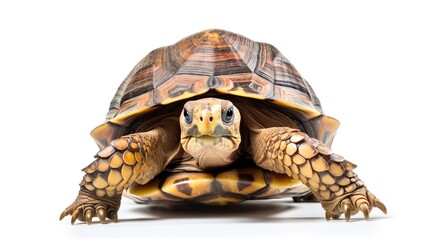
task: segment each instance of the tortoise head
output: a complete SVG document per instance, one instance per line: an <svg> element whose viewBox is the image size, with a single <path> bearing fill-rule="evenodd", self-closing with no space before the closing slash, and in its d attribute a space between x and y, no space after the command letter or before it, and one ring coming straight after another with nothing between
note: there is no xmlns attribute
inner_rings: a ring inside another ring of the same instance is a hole
<svg viewBox="0 0 429 240"><path fill-rule="evenodd" d="M207 169L225 166L230 164L234 159L233 155L238 148L241 141L240 130L240 122L241 118L238 110L230 101L214 98L205 98L193 101L188 101L184 106L180 117L181 137L181 142L183 149L196 159L197 165L203 169Z"/></svg>

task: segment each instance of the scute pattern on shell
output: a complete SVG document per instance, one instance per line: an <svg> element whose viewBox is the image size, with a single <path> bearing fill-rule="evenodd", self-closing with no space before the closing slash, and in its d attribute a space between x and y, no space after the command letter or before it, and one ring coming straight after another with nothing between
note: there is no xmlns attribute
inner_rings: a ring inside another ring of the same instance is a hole
<svg viewBox="0 0 429 240"><path fill-rule="evenodd" d="M318 99L309 85L292 65L276 48L269 44L256 42L237 34L221 30L207 30L188 37L171 46L156 49L138 63L119 88L111 104L107 119L115 118L116 123L130 115L136 114L158 104L165 104L202 94L212 89L222 93L226 93L260 99L267 99L276 100L285 105L305 112L310 118L321 114L322 110Z"/></svg>
<svg viewBox="0 0 429 240"><path fill-rule="evenodd" d="M105 147L113 140L123 135L132 120L145 114L158 107L194 97L204 97L211 94L225 94L270 102L283 108L297 118L307 134L330 146L339 125L338 121L328 116L324 115L318 98L306 80L304 80L288 60L274 46L264 43L256 42L237 34L221 30L207 30L187 37L173 45L156 49L139 62L119 87L110 105L109 111L106 117L106 122L93 130L91 134L100 147Z"/></svg>

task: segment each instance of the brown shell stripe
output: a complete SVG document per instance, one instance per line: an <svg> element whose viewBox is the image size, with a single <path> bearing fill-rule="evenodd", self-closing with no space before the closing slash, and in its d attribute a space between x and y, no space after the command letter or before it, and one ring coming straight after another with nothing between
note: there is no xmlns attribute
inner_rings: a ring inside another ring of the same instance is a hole
<svg viewBox="0 0 429 240"><path fill-rule="evenodd" d="M231 82L234 88L241 87L250 93L258 94L262 97L284 100L285 95L295 94L304 100L296 103L321 112L320 103L313 91L288 60L274 47L268 44L256 42L238 34L221 30L213 29L197 33L185 38L173 45L156 49L138 63L121 85L112 101L107 119L110 119L117 115L128 112L130 108L136 108L135 104L122 104L150 94L156 89L157 97L150 97L153 103L144 98L138 100L149 106L159 104L168 99L179 96L186 92L196 92L206 89L220 89L229 90ZM232 82L225 78L231 78Z"/></svg>
<svg viewBox="0 0 429 240"><path fill-rule="evenodd" d="M306 134L295 129L283 128L267 129L265 145L261 148L266 149L266 157L261 159L257 164L265 168L281 173L286 173L295 179L300 181L309 187L319 200L327 200L343 196L365 185L352 170L357 166L349 162L339 155L332 153L331 149L315 139L310 137Z"/></svg>
<svg viewBox="0 0 429 240"><path fill-rule="evenodd" d="M112 141L110 145L100 151L96 154L97 159L84 169L85 174L81 183L81 187L83 187L90 191L94 191L98 197L102 197L107 196L111 197L118 194L122 194L123 189L128 188L131 183L141 176L141 170L146 169L142 154L145 154L145 146L141 134L131 134Z"/></svg>

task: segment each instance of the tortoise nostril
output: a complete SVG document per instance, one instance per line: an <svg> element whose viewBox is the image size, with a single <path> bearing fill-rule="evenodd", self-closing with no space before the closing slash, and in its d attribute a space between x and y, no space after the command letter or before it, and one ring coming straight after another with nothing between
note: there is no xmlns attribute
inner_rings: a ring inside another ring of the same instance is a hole
<svg viewBox="0 0 429 240"><path fill-rule="evenodd" d="M213 117L211 116L209 119L210 123L211 122L213 121Z"/></svg>
<svg viewBox="0 0 429 240"><path fill-rule="evenodd" d="M201 116L200 119L201 123L203 120L203 118Z"/></svg>

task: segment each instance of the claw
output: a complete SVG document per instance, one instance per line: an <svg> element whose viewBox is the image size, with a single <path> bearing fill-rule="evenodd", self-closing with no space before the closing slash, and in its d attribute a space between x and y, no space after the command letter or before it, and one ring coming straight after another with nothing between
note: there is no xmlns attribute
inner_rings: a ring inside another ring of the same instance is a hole
<svg viewBox="0 0 429 240"><path fill-rule="evenodd" d="M96 211L97 211L97 215L100 220L101 223L104 224L106 223L106 211L104 207L100 206L101 207L98 207Z"/></svg>
<svg viewBox="0 0 429 240"><path fill-rule="evenodd" d="M330 220L332 216L330 212L326 211L325 214L325 218L327 221L331 221Z"/></svg>
<svg viewBox="0 0 429 240"><path fill-rule="evenodd" d="M345 215L345 218L347 222L350 220L352 207L350 204L346 203L345 202L342 206L342 209Z"/></svg>
<svg viewBox="0 0 429 240"><path fill-rule="evenodd" d="M367 203L363 203L360 205L359 206L360 209L364 215L365 218L368 222L369 218L369 207Z"/></svg>
<svg viewBox="0 0 429 240"><path fill-rule="evenodd" d="M68 209L65 209L61 214L59 219L60 221L66 216L70 214Z"/></svg>
<svg viewBox="0 0 429 240"><path fill-rule="evenodd" d="M111 218L116 224L118 221L118 216L117 212L113 212L112 211L110 219Z"/></svg>
<svg viewBox="0 0 429 240"><path fill-rule="evenodd" d="M86 222L89 226L92 222L93 214L93 210L91 208L85 211L85 216Z"/></svg>
<svg viewBox="0 0 429 240"><path fill-rule="evenodd" d="M73 225L78 217L79 213L79 209L78 209L76 210L75 210L72 216L71 220L71 224Z"/></svg>
<svg viewBox="0 0 429 240"><path fill-rule="evenodd" d="M384 204L376 198L375 200L374 198L374 203L373 201L375 207L379 208L384 214L387 214L387 210Z"/></svg>

